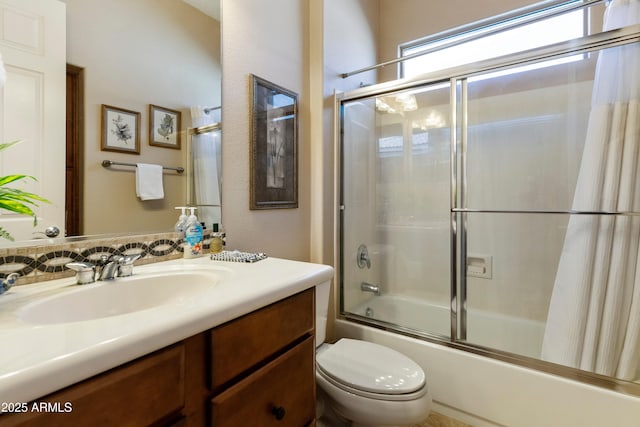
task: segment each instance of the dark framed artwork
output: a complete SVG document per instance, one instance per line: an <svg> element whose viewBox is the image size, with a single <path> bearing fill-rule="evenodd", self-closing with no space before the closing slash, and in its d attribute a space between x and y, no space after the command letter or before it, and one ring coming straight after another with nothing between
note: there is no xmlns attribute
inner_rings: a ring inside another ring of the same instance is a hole
<svg viewBox="0 0 640 427"><path fill-rule="evenodd" d="M252 126L251 142L250 177L250 209L254 210L261 209L298 208L298 161L297 157L298 131L298 94L254 75L251 75L252 83L252 97L253 101L251 113Z"/></svg>
<svg viewBox="0 0 640 427"><path fill-rule="evenodd" d="M175 149L181 149L181 112L179 111L166 108L154 105L149 105L149 145Z"/></svg>
<svg viewBox="0 0 640 427"><path fill-rule="evenodd" d="M101 110L102 114L101 137L101 150L138 154L140 153L140 113L125 109L102 104Z"/></svg>

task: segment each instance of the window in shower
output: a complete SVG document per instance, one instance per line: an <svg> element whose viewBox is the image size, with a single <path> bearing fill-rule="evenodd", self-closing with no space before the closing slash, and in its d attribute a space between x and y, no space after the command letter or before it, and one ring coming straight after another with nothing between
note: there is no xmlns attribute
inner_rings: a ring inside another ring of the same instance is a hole
<svg viewBox="0 0 640 427"><path fill-rule="evenodd" d="M343 202L342 220L343 250L342 301L343 311L395 326L446 336L450 335L450 315L448 309L450 298L449 244L450 210L450 125L449 118L450 90L448 84L439 84L343 103L343 120L342 154L343 164L342 188ZM359 263L364 245L369 263ZM397 303L400 299L412 305L409 310ZM376 296L369 284L382 295Z"/></svg>
<svg viewBox="0 0 640 427"><path fill-rule="evenodd" d="M439 37L438 35L400 45L399 50L400 58L435 49L445 45L449 46L403 61L399 68L399 78L408 78L423 74L481 61L581 37L588 33L588 9L580 9L506 30L500 30L519 21L526 17L521 17L488 26L479 25L475 28L452 36ZM545 63L546 66L579 60L583 56L577 55ZM510 70L511 73L524 71L542 66L542 64L533 64ZM526 18L542 14L538 12L530 15Z"/></svg>

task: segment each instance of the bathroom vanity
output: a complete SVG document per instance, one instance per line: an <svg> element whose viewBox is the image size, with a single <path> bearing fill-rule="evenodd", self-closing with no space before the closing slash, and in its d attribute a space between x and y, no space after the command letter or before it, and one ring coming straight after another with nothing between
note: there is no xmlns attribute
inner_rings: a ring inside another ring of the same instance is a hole
<svg viewBox="0 0 640 427"><path fill-rule="evenodd" d="M118 344L119 340L130 341L129 332L112 332L112 339L106 339L98 324L107 322L116 327L124 317L136 322L139 312L91 320L33 327L20 320L28 305L0 301L1 318L7 318L7 309L15 309L13 328L0 328L0 338L9 336L7 330L24 328L26 333L49 328L53 335L67 328L78 333L96 327L95 343L87 348L65 352L61 344L58 358L43 360L38 364L15 369L15 359L0 369L0 400L6 413L0 416L0 426L33 425L178 426L195 425L229 426L264 425L293 426L315 425L314 310L316 285L331 279L334 271L329 267L268 258L252 265L216 263L199 259L164 263L140 269L140 276L166 267L168 272L201 270L212 265L226 270L210 294L199 295L183 307L186 318L176 318L173 327L161 313L147 313L148 329L137 323L128 324L144 354L137 357L125 356L130 346ZM77 381L72 379L76 370L83 371L93 363L99 367L103 360L114 360L127 359ZM183 336L167 344L165 335L176 337L178 329ZM163 327L153 326L155 315L161 315ZM22 299L33 300L34 295L26 295ZM52 292L66 292L64 286Z"/></svg>

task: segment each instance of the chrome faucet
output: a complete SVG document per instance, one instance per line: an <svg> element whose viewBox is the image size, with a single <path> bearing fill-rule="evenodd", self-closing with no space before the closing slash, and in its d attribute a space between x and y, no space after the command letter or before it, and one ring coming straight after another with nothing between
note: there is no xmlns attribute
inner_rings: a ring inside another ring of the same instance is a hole
<svg viewBox="0 0 640 427"><path fill-rule="evenodd" d="M2 279L0 279L0 294L2 294L9 290L15 283L20 276L18 273L10 273L6 278Z"/></svg>
<svg viewBox="0 0 640 427"><path fill-rule="evenodd" d="M94 283L95 279L96 266L94 264L87 262L71 262L64 265L67 266L66 267L76 272L76 283L79 285Z"/></svg>
<svg viewBox="0 0 640 427"><path fill-rule="evenodd" d="M133 275L134 262L141 257L141 254L137 254L133 255L127 255L123 256L119 263L118 271L117 273L118 277L127 277Z"/></svg>
<svg viewBox="0 0 640 427"><path fill-rule="evenodd" d="M97 280L111 280L116 277L124 257L120 255L113 255L110 257L107 255L102 255L99 262L97 266Z"/></svg>
<svg viewBox="0 0 640 427"><path fill-rule="evenodd" d="M380 289L378 285L373 284L366 282L362 282L360 287L361 291L366 292L370 292L377 296L381 295L380 294Z"/></svg>
<svg viewBox="0 0 640 427"><path fill-rule="evenodd" d="M97 280L111 280L117 277L127 277L133 274L134 261L140 258L141 254L133 255L113 255L110 257L107 255L102 255L96 266L89 262L72 262L65 264L66 267L76 272L76 282L81 285L93 283Z"/></svg>

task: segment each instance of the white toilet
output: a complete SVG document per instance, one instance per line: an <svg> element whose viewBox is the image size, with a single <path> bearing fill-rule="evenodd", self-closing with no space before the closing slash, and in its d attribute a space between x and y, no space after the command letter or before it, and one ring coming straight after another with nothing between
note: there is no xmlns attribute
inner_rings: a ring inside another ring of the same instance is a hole
<svg viewBox="0 0 640 427"><path fill-rule="evenodd" d="M322 419L336 415L341 423L345 425L374 426L396 426L409 425L422 422L428 417L431 409L432 399L428 389L424 372L420 366L411 359L396 351L387 347L369 342L343 338L332 344L325 344L327 313L329 302L330 282L316 286L316 378L319 400L319 425L322 425ZM326 427L332 427L325 422Z"/></svg>

